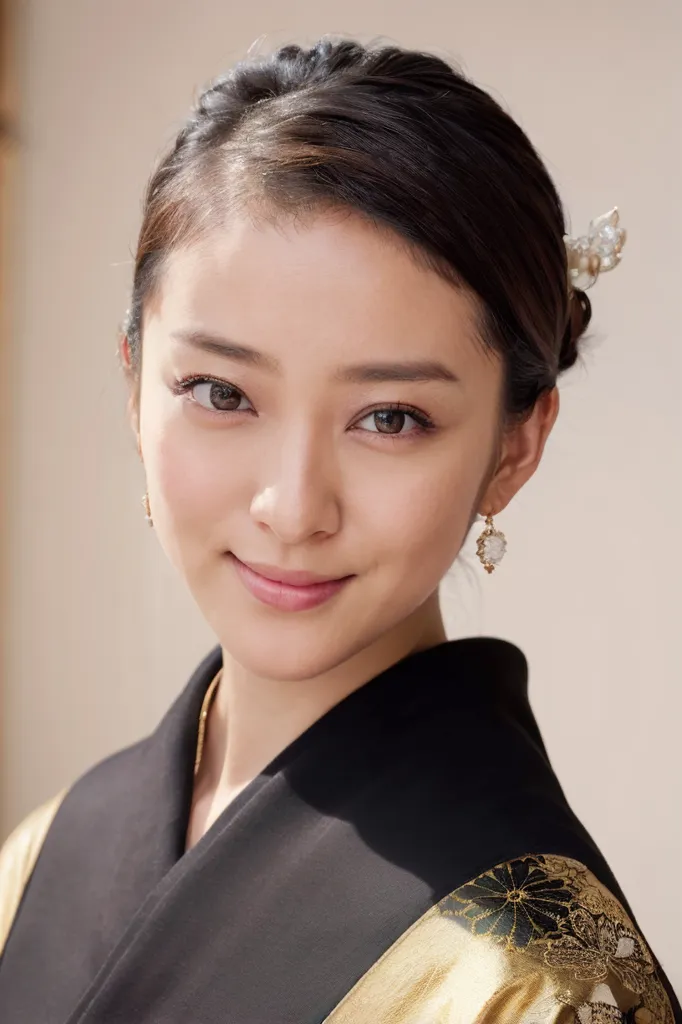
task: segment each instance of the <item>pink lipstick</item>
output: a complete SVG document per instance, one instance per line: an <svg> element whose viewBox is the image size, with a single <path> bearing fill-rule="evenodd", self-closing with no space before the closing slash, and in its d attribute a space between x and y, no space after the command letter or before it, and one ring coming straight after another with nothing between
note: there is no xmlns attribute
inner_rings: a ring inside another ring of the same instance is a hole
<svg viewBox="0 0 682 1024"><path fill-rule="evenodd" d="M341 578L327 578L306 572L289 572L257 563L245 564L230 551L229 555L242 581L251 594L265 604L285 611L301 611L310 609L324 603L341 590L353 576L348 576ZM265 571L272 575L264 575ZM261 571L257 571L256 564Z"/></svg>

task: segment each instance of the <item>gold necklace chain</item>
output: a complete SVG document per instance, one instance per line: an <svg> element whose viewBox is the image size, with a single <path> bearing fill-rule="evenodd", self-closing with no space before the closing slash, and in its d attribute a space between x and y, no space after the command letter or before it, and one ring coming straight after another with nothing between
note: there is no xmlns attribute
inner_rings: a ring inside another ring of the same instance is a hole
<svg viewBox="0 0 682 1024"><path fill-rule="evenodd" d="M206 692L202 703L199 722L196 754L195 758L194 775L197 775L201 762L203 752L207 719L217 688L221 675L222 669L220 669L209 685Z"/></svg>

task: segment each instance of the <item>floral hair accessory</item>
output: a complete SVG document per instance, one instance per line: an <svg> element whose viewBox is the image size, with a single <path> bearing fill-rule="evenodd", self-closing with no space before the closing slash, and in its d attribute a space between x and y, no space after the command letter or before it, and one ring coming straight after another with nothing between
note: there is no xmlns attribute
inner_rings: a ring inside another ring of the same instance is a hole
<svg viewBox="0 0 682 1024"><path fill-rule="evenodd" d="M584 291L595 283L600 273L613 269L621 260L621 252L626 240L626 231L619 226L619 208L615 208L591 221L586 235L575 238L565 236L568 264L568 274L570 287Z"/></svg>

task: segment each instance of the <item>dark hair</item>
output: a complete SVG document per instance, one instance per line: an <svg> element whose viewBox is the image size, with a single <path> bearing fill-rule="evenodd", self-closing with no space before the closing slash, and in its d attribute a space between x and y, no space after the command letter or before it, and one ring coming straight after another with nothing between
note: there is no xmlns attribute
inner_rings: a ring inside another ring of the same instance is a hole
<svg viewBox="0 0 682 1024"><path fill-rule="evenodd" d="M454 284L470 288L479 298L481 340L502 355L505 364L506 412L514 416L530 411L541 392L554 386L557 374L577 361L577 344L591 317L588 296L568 287L562 204L544 163L517 122L488 94L439 57L394 46L365 46L355 41L324 38L308 49L288 44L270 55L244 61L213 82L200 96L193 113L148 182L136 258L132 301L126 324L133 370L139 365L143 305L159 282L164 260L176 246L187 244L215 225L235 206L299 215L322 208L350 208L403 238L415 255Z"/></svg>

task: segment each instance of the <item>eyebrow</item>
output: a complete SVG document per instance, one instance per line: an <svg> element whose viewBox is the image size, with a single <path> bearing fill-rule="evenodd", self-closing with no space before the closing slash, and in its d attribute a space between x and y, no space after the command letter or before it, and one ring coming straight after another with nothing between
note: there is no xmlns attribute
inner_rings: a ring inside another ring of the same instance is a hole
<svg viewBox="0 0 682 1024"><path fill-rule="evenodd" d="M441 381L459 384L460 378L442 363L432 360L410 360L399 362L372 362L338 367L334 372L333 379L343 383ZM206 332L191 330L179 330L171 333L173 339L197 349L215 354L276 374L281 372L281 363L273 357L252 348Z"/></svg>

